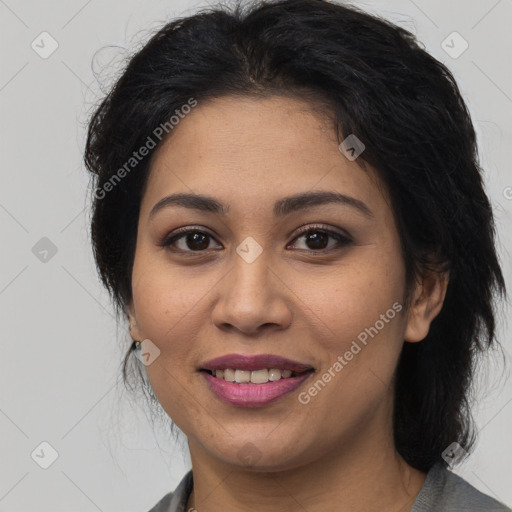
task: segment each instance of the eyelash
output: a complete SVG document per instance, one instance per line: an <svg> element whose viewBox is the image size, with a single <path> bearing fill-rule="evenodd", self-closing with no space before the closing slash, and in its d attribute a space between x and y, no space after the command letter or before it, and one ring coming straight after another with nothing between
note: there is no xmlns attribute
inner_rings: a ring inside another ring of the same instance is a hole
<svg viewBox="0 0 512 512"><path fill-rule="evenodd" d="M320 233L325 234L337 240L337 242L333 247L318 250L310 249L298 249L312 253L319 253L324 254L334 250L339 250L351 244L353 240L348 236L331 230L321 225L309 225L299 230L292 243L297 241L302 236L312 233ZM186 228L182 228L176 231L171 235L167 235L157 244L161 247L166 248L172 252L177 253L184 253L199 254L204 253L210 249L192 251L194 250L171 249L172 245L190 233L200 233L214 239L212 235L204 231L198 227Z"/></svg>

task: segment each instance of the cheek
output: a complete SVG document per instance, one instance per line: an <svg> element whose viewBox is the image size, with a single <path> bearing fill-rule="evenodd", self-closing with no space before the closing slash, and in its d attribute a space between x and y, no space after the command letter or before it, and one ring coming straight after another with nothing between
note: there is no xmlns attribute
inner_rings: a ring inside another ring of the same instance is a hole
<svg viewBox="0 0 512 512"><path fill-rule="evenodd" d="M363 281L355 276L353 285L347 278L346 286L331 289L332 296L330 301L325 300L324 321L329 327L330 336L320 335L325 330L322 325L313 335L316 341L313 347L317 354L320 345L325 356L317 377L305 391L301 398L303 403L308 400L311 414L323 415L328 406L334 425L344 425L345 429L358 428L360 422L370 418L389 395L393 376L403 343L403 335L404 323L401 297L389 283L373 280L363 286ZM328 383L324 386L321 382L317 385L318 380Z"/></svg>
<svg viewBox="0 0 512 512"><path fill-rule="evenodd" d="M402 266L395 263L401 261L397 252L377 250L377 247L368 247L367 251L358 254L358 258L349 265L337 269L330 279L318 285L315 294L319 313L324 325L328 326L328 336L322 336L320 330L327 331L322 324L314 337L322 344L327 356L321 373L330 370L337 377L332 378L333 385L329 385L332 400L342 402L345 407L356 408L362 394L376 403L381 399L391 381L403 343L404 321L403 310L404 273ZM341 392L343 397L338 396Z"/></svg>
<svg viewBox="0 0 512 512"><path fill-rule="evenodd" d="M144 258L143 253L135 262L132 277L133 300L137 318L137 322L142 335L153 340L158 344L164 343L169 339L175 339L178 332L186 326L197 325L194 319L200 313L202 305L201 300L216 282L205 274L203 279L187 278L185 272L171 266L155 262L156 258Z"/></svg>
<svg viewBox="0 0 512 512"><path fill-rule="evenodd" d="M319 318L326 324L332 334L336 333L345 341L356 337L367 328L374 326L377 321L379 330L390 331L389 327L394 327L396 333L399 329L401 316L397 310L402 309L402 305L404 286L404 277L401 267L391 264L392 258L387 258L385 254L379 253L378 259L375 251L369 249L366 255L359 256L357 262L339 268L332 272L325 280L317 281L315 287L311 281L307 294L302 292L304 303L314 305ZM381 329L384 321L387 329ZM385 319L380 320L383 314Z"/></svg>
<svg viewBox="0 0 512 512"><path fill-rule="evenodd" d="M203 281L184 278L183 273L171 272L171 267L154 264L155 258L145 260L140 254L135 261L133 273L133 301L136 313L138 326L141 336L151 340L160 350L159 356L145 368L154 393L162 407L179 427L187 429L187 418L195 417L200 423L205 413L204 405L190 398L190 391L194 387L197 376L189 370L198 362L200 354L194 340L199 339L198 333L201 323L205 318L201 300L207 291L204 287L212 285L206 277Z"/></svg>

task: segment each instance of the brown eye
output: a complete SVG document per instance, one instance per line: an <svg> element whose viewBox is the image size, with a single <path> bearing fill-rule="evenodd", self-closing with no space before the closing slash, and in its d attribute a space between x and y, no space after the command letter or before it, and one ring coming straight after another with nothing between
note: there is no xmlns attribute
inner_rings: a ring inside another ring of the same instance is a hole
<svg viewBox="0 0 512 512"><path fill-rule="evenodd" d="M209 236L203 233L196 232L190 233L185 235L185 245L192 250L203 250L208 248L209 244Z"/></svg>
<svg viewBox="0 0 512 512"><path fill-rule="evenodd" d="M176 233L166 236L158 245L169 248L169 250L176 252L202 252L210 249L210 242L215 239L210 234L194 229L186 229L180 231L177 235Z"/></svg>
<svg viewBox="0 0 512 512"><path fill-rule="evenodd" d="M353 242L348 236L323 228L317 228L309 226L302 230L301 234L295 238L293 245L296 249L307 250L314 252L328 251L332 249L342 248ZM297 247L297 241L303 238L303 247ZM331 239L335 241L329 245Z"/></svg>
<svg viewBox="0 0 512 512"><path fill-rule="evenodd" d="M296 249L304 250L312 252L319 252L342 248L353 242L348 236L323 228L317 228L309 226L302 230L302 234L296 237L292 245ZM166 247L172 252L191 253L195 253L204 252L212 248L209 243L214 239L212 235L197 229L184 229L176 233L166 236L158 245ZM297 240L303 239L304 247L297 247Z"/></svg>
<svg viewBox="0 0 512 512"><path fill-rule="evenodd" d="M329 235L323 232L315 231L307 234L305 239L305 243L307 244L309 248L314 249L324 249L327 247L329 240Z"/></svg>

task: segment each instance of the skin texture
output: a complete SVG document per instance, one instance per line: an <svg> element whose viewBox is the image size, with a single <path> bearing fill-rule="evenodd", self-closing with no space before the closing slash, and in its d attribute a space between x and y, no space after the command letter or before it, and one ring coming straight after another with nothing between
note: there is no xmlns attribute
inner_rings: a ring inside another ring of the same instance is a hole
<svg viewBox="0 0 512 512"><path fill-rule="evenodd" d="M399 237L384 187L379 187L374 170L365 171L341 153L330 121L302 100L275 96L268 98L225 97L200 104L184 118L154 156L147 188L142 199L132 280L133 300L130 306L133 339L149 339L161 350L158 358L146 368L151 385L164 410L188 437L194 477L194 491L187 506L202 511L286 510L409 511L426 475L408 466L395 451L392 434L393 377L403 342L423 341L431 323L442 307L448 276L431 274L415 285L411 309L404 309L383 327L308 404L299 403L298 396L327 371L364 329L373 326L395 303L404 304L405 274ZM227 354L275 354L314 366L315 372L299 389L264 407L240 408L221 401L210 390L198 369L203 362ZM348 205L326 204L296 212L282 218L273 216L274 201L293 194L319 190L339 192L364 202L374 215L368 217ZM166 207L150 218L150 211L162 197L179 192L210 195L230 207L226 216L175 206ZM350 236L352 242L337 248L336 238L323 239L328 250L319 250L298 227L315 226ZM166 248L158 244L166 235L185 225L209 236L199 252L183 238ZM264 249L260 256L248 264L235 250L250 235ZM251 442L255 462L249 467L240 458Z"/></svg>

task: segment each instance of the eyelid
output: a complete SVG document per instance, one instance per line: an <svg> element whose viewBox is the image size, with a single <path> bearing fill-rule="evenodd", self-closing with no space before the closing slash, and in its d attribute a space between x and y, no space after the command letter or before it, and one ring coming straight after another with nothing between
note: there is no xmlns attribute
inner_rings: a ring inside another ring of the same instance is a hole
<svg viewBox="0 0 512 512"><path fill-rule="evenodd" d="M199 232L208 236L218 244L221 245L216 239L215 235L212 234L209 229L198 225L193 225L180 228L165 236L157 243L160 247L168 248L173 252L199 254L204 253L208 250L194 251L190 250L170 249L173 243L182 238L189 233ZM337 240L337 244L347 245L353 241L352 237L346 232L341 232L323 224L304 224L295 230L295 236L288 246L296 242L297 239L306 234L313 231L320 231ZM337 248L334 246L329 249L307 250L307 252L318 253L327 252Z"/></svg>
<svg viewBox="0 0 512 512"><path fill-rule="evenodd" d="M312 224L305 224L295 229L291 234L295 233L295 238L311 231L317 230L325 232L329 234L334 234L352 240L352 237L346 231L339 228L334 228L327 224L314 223Z"/></svg>
<svg viewBox="0 0 512 512"><path fill-rule="evenodd" d="M337 244L329 249L312 250L306 251L313 253L319 253L319 254L328 252L337 248L339 248L340 244L343 246L347 245L353 242L353 238L345 231L341 232L330 227L331 226L320 224L307 224L298 228L299 230L296 234L291 243L291 244L295 243L297 239L306 234L310 232L316 232L314 231L322 232L333 238L337 239Z"/></svg>
<svg viewBox="0 0 512 512"><path fill-rule="evenodd" d="M172 241L174 242L189 233L194 232L199 232L207 235L212 239L216 240L215 235L213 235L209 229L203 226L197 225L192 225L176 229L172 233L168 233L163 236L159 241L157 245L165 248L170 246ZM195 252L193 251L178 251L181 252ZM199 252L205 252L203 251L196 251Z"/></svg>

